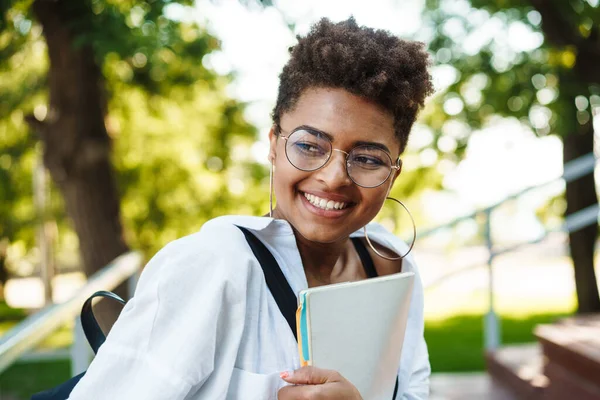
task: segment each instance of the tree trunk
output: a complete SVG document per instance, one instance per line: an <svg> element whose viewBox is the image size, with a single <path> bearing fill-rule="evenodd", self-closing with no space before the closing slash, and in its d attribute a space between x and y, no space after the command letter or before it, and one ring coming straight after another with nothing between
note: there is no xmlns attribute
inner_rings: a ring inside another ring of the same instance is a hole
<svg viewBox="0 0 600 400"><path fill-rule="evenodd" d="M600 298L594 268L594 259L595 245L598 233L598 225L595 221L591 225L569 234L570 251L573 262L579 313L600 312ZM567 183L566 190L567 209L566 216L597 203L594 174L591 173L575 181ZM564 163L590 153L593 149L594 132L592 123L588 122L580 131L566 136L563 140L563 149Z"/></svg>
<svg viewBox="0 0 600 400"><path fill-rule="evenodd" d="M598 38L598 26L593 26L590 34L586 39L579 34L577 25L557 6L559 1L529 0L542 17L542 30L546 40L558 49L570 46L576 49L576 61L574 69L561 78L561 94L571 97L569 104L575 105L575 96L586 94L590 85L600 83L600 42ZM595 223L569 235L571 257L573 261L579 313L592 312L600 312L600 298L594 270L594 253L598 232L598 224ZM572 132L560 132L563 137L563 163L590 153L594 148L594 133L592 120L578 128L576 118L571 118L573 126ZM573 213L598 202L596 192L594 174L592 173L566 185L567 215Z"/></svg>
<svg viewBox="0 0 600 400"><path fill-rule="evenodd" d="M80 32L71 32L72 23L90 20L93 16L87 1L45 0L36 0L33 6L35 14L42 26L48 49L50 63L48 75L49 93L49 105L46 119L35 123L44 147L44 162L64 198L66 209L79 239L80 253L85 273L89 276L118 256L128 250L120 220L119 198L110 161L110 140L104 122L106 107L102 74L89 44L75 45L75 39Z"/></svg>

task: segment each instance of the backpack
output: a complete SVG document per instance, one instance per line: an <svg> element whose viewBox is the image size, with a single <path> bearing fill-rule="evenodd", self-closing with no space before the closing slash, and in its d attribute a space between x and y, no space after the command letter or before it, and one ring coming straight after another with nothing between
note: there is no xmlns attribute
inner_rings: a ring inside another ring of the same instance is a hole
<svg viewBox="0 0 600 400"><path fill-rule="evenodd" d="M277 304L279 309L297 340L296 320L295 316L297 308L297 299L273 255L259 239L246 228L238 226L244 235L254 255L259 262L263 271L267 285ZM93 313L92 300L98 297L102 297L116 301L124 305L125 301L112 292L98 291L88 298L83 305L80 317L85 336L95 354L106 339ZM33 395L30 400L66 400L85 372L83 372L54 388ZM353 241L366 268L373 269L372 259L365 259L365 249L359 248L357 242ZM396 383L392 399L395 399L398 388L398 379Z"/></svg>

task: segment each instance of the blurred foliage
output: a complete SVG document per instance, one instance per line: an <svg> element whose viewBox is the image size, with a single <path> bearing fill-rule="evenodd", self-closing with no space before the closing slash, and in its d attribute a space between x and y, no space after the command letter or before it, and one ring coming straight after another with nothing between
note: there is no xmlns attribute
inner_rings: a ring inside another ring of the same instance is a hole
<svg viewBox="0 0 600 400"><path fill-rule="evenodd" d="M109 134L113 139L113 160L122 197L121 211L128 242L132 247L142 249L149 256L169 241L195 231L208 219L221 214L236 213L262 215L267 210L266 169L250 155L250 146L256 139L256 130L244 120L244 105L230 98L225 92L233 76L220 76L203 64L204 56L219 51L220 42L196 24L170 19L169 8L184 7L186 12L192 12L192 1L165 1L88 0L79 2L62 2L67 12L81 14L81 7L90 18L69 19L70 28L76 37L74 46L91 45L103 75L108 107L105 122ZM46 75L49 63L45 39L33 13L34 1L5 1L0 1L0 241L9 242L7 256L12 272L32 273L31 263L21 263L25 257L35 261L37 254L34 248L35 224L41 217L55 220L59 240L58 247L71 263L77 247L77 239L69 225L58 190L51 188L49 206L43 215L37 215L33 201L32 175L41 151L36 145L37 139L26 123L27 116L32 115L40 121L53 112L47 109Z"/></svg>
<svg viewBox="0 0 600 400"><path fill-rule="evenodd" d="M446 173L454 171L459 163L468 155L468 145L472 136L506 118L516 120L539 136L554 135L561 137L577 132L579 127L589 122L593 115L600 113L600 84L588 83L576 68L580 56L577 46L586 46L585 41L597 35L600 24L600 2L590 0L552 1L542 4L559 12L565 23L557 27L549 20L542 31L542 16L533 6L531 1L501 0L426 0L420 27L413 38L425 42L432 57L436 93L428 102L412 132L407 152L403 156L405 168L392 193L397 198L406 200L419 228L433 225L424 206L422 194L424 190L444 190ZM538 215L555 227L564 210L564 201L551 200L537 211ZM385 206L382 217L391 221L392 214L400 214L405 219L404 209ZM472 240L483 242L482 227ZM404 239L410 236L397 231ZM600 71L594 77L600 82ZM402 219L398 225L407 226Z"/></svg>
<svg viewBox="0 0 600 400"><path fill-rule="evenodd" d="M33 243L34 231L31 227L36 219L33 203L32 172L35 162L35 140L29 134L24 118L25 114L32 112L36 104L43 102L44 74L47 68L44 43L41 37L41 29L37 27L32 29L31 23L23 25L22 7L16 7L8 11L3 10L0 34L0 205L0 239L7 238L12 241L20 240L29 248ZM10 24L11 29L7 29L6 23Z"/></svg>
<svg viewBox="0 0 600 400"><path fill-rule="evenodd" d="M418 164L424 159L434 159L433 167L438 171L435 181L440 189L444 189L444 176L446 171L452 171L468 154L468 143L473 135L506 119L514 120L533 131L537 136L556 135L561 138L578 132L579 128L600 112L600 68L585 77L580 70L584 48L595 47L594 54L600 54L597 37L600 24L600 6L597 0L578 0L539 2L538 6L558 14L563 24L557 24L555 20L544 19L530 1L504 0L426 0L420 28L414 37L426 43L432 56L433 68L438 79L435 83L436 92L421 115L413 137L420 135L419 144L405 158L405 165ZM552 199L536 211L542 219L555 227L565 208L564 201ZM476 235L483 241L483 230Z"/></svg>
<svg viewBox="0 0 600 400"><path fill-rule="evenodd" d="M434 99L435 107L431 107L430 112L423 116L423 121L435 134L434 147L442 153L449 152L451 157L463 155L471 129L481 129L499 116L515 118L541 136L555 134L563 137L589 121L592 113L600 111L600 85L582 83L586 79L575 76L574 68L578 58L576 46L567 42L579 43L588 38L600 23L600 8L597 1L574 0L549 2L546 6L557 10L569 25L553 26L551 21L546 21L546 31L541 30L542 16L528 1L496 0L492 1L472 0L427 0L422 29L418 35L420 39L426 41L434 58L434 68L443 71L448 80ZM568 31L574 38L564 38L565 46L548 40L548 34L559 36Z"/></svg>
<svg viewBox="0 0 600 400"><path fill-rule="evenodd" d="M253 161L249 148L255 139L254 132L243 120L241 106L225 97L222 89L210 91L203 80L184 90L174 91L168 98L154 97L149 99L147 94L135 88L123 88L110 104L110 132L115 137L114 164L119 173L119 182L123 192L121 210L128 234L128 242L135 247L152 253L167 242L197 230L203 222L215 216L232 213L260 215L265 213L268 196L263 181L267 171ZM191 92L194 96L189 100L184 99Z"/></svg>

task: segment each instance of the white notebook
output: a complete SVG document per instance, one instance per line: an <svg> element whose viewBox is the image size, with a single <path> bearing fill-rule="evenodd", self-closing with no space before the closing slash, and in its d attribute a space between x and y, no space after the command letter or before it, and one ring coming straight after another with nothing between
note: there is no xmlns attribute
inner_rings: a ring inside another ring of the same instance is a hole
<svg viewBox="0 0 600 400"><path fill-rule="evenodd" d="M336 370L356 386L365 400L388 400L392 398L400 361L415 273L406 272L358 281L310 288L300 292L297 316L298 344L302 365L310 365L322 368Z"/></svg>

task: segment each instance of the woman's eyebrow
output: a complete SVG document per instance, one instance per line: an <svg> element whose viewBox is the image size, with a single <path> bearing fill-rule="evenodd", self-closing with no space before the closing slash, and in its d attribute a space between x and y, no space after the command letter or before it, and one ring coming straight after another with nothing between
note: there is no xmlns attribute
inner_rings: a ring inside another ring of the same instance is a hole
<svg viewBox="0 0 600 400"><path fill-rule="evenodd" d="M317 128L307 125L300 125L302 126L298 126L295 130L297 130L301 129L309 131L310 133L322 135L326 137L333 143L334 139L335 138L331 135Z"/></svg>
<svg viewBox="0 0 600 400"><path fill-rule="evenodd" d="M357 141L353 143L353 147L360 146L370 146L379 148L385 151L390 154L392 153L387 146L383 144L378 142L361 141ZM317 128L307 125L301 125L295 129L304 129L310 131L308 132L317 133L326 137L333 143L335 141L333 136Z"/></svg>
<svg viewBox="0 0 600 400"><path fill-rule="evenodd" d="M359 141L358 141L354 143L354 146L369 146L378 148L385 151L389 154L391 154L391 152L386 145L377 142Z"/></svg>

